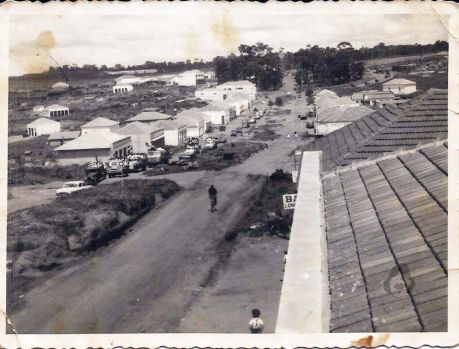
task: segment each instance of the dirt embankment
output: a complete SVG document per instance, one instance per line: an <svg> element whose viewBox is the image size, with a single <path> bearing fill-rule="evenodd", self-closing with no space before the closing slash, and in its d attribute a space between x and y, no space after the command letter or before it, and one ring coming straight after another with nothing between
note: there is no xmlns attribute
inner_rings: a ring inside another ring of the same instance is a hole
<svg viewBox="0 0 459 349"><path fill-rule="evenodd" d="M181 188L174 182L163 179L156 180L129 180L100 186L74 193L67 197L58 199L49 204L35 207L16 212L8 216L8 257L15 284L15 292L23 292L30 282L42 276L46 272L66 264L77 262L87 254L103 246L107 245L110 241L119 237L136 221L155 206L157 195L165 200Z"/></svg>

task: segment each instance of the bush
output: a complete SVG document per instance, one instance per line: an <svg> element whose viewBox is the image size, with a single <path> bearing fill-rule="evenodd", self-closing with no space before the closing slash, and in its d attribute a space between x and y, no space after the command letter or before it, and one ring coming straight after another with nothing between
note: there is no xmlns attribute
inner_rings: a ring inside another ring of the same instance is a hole
<svg viewBox="0 0 459 349"><path fill-rule="evenodd" d="M275 102L274 102L276 106L283 106L284 102L283 104L283 99L280 97L276 97Z"/></svg>

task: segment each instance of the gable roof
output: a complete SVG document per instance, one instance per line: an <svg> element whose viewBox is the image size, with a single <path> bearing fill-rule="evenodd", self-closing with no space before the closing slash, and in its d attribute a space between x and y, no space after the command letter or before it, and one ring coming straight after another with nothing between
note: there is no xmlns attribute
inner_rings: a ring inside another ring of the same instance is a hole
<svg viewBox="0 0 459 349"><path fill-rule="evenodd" d="M57 140L61 140L74 139L80 136L80 131L60 131L62 132L57 132L53 133L48 137L48 141Z"/></svg>
<svg viewBox="0 0 459 349"><path fill-rule="evenodd" d="M68 109L68 107L62 105L56 104L51 104L53 105L49 105L49 106L45 108L49 110L52 109Z"/></svg>
<svg viewBox="0 0 459 349"><path fill-rule="evenodd" d="M136 121L128 124L116 131L116 133L124 135L132 135L150 133L157 130L159 130L162 128L155 125L151 125Z"/></svg>
<svg viewBox="0 0 459 349"><path fill-rule="evenodd" d="M140 121L140 122L145 121L150 121L165 120L170 119L173 117L170 115L166 114L155 111L142 111L142 112L126 120L127 122Z"/></svg>
<svg viewBox="0 0 459 349"><path fill-rule="evenodd" d="M157 125L160 127L164 128L164 130L174 130L189 126L186 123L180 120L161 120L163 121L158 121Z"/></svg>
<svg viewBox="0 0 459 349"><path fill-rule="evenodd" d="M447 277L448 221L447 149L446 143L426 147L387 159L374 161L356 169L348 168L344 171L323 177L323 185L331 317L330 332L424 332L447 331L447 309L448 281ZM401 280L398 290L392 288L390 282L393 278Z"/></svg>
<svg viewBox="0 0 459 349"><path fill-rule="evenodd" d="M446 139L448 130L447 107L447 90L432 89L408 103L397 106L390 105L365 116L360 119L305 146L303 150L322 150L323 166L324 170L330 170L338 166L344 166L354 162L378 157L385 153L401 149L412 149L421 144L425 144L440 139Z"/></svg>
<svg viewBox="0 0 459 349"><path fill-rule="evenodd" d="M110 148L113 143L119 141L123 139L130 138L129 136L121 135L114 133L103 132L99 132L95 131L95 132L86 133L77 138L66 143L60 146L55 149L56 151L73 150L78 150L101 149L106 149Z"/></svg>
<svg viewBox="0 0 459 349"><path fill-rule="evenodd" d="M42 117L39 118L28 124L27 123L27 127L32 127L42 125L60 124L60 122L55 121L48 118Z"/></svg>
<svg viewBox="0 0 459 349"><path fill-rule="evenodd" d="M360 119L364 116L374 112L373 110L367 107L363 106L346 106L341 105L339 106L334 106L318 110L317 117L317 122L327 123L348 122L352 122Z"/></svg>
<svg viewBox="0 0 459 349"><path fill-rule="evenodd" d="M204 120L207 116L203 113L197 108L190 108L192 109L184 110L176 115L176 118L180 121L186 122L188 126L195 126L196 122L200 122Z"/></svg>
<svg viewBox="0 0 459 349"><path fill-rule="evenodd" d="M400 78L396 78L394 79L393 79L382 84L384 85L382 86L387 85L411 85L416 83L414 82L406 79Z"/></svg>
<svg viewBox="0 0 459 349"><path fill-rule="evenodd" d="M107 118L103 117L98 117L81 126L81 128L94 127L107 127L117 125L120 123L117 121L111 120Z"/></svg>
<svg viewBox="0 0 459 349"><path fill-rule="evenodd" d="M243 85L250 86L254 86L256 85L247 80L239 80L237 81L229 81L219 85L217 85L217 89L218 87L235 86L239 86Z"/></svg>

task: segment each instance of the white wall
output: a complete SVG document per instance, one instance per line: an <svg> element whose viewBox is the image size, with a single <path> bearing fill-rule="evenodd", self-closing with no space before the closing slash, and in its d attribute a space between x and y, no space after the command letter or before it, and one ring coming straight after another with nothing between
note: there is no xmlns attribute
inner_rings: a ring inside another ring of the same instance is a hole
<svg viewBox="0 0 459 349"><path fill-rule="evenodd" d="M102 133L110 133L115 132L119 129L119 125L112 125L114 126L98 127L81 127L81 134L87 134L93 132Z"/></svg>
<svg viewBox="0 0 459 349"><path fill-rule="evenodd" d="M164 133L164 139L165 145L172 146L179 146L184 144L185 143L185 139L187 136L187 128L185 127L179 130L176 129L172 130L165 130Z"/></svg>
<svg viewBox="0 0 459 349"><path fill-rule="evenodd" d="M224 111L203 111L204 114L208 116L208 121L209 119L212 124L221 125L228 123L229 119L226 112Z"/></svg>
<svg viewBox="0 0 459 349"><path fill-rule="evenodd" d="M405 95L410 94L416 92L416 85L403 85L399 86L383 86L383 91L389 91L395 94L396 95Z"/></svg>
<svg viewBox="0 0 459 349"><path fill-rule="evenodd" d="M49 135L56 132L60 132L61 131L61 127L60 123L55 123L57 124L47 124L32 126L27 125L27 129L28 135L33 137L34 136Z"/></svg>
<svg viewBox="0 0 459 349"><path fill-rule="evenodd" d="M82 150L60 151L57 152L57 162L61 165L84 164L95 160L96 155L99 160L106 162L111 156L111 149L90 149L88 150Z"/></svg>
<svg viewBox="0 0 459 349"><path fill-rule="evenodd" d="M251 101L256 99L256 86L254 85L248 85L243 84L239 85L227 86L221 85L217 85L215 88L220 90L229 92L229 94L232 93L236 93L241 92L247 94L247 95Z"/></svg>

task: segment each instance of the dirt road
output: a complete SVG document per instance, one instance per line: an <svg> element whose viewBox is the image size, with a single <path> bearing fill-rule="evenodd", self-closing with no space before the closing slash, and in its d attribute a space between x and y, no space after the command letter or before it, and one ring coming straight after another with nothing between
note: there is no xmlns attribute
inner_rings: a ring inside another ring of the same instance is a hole
<svg viewBox="0 0 459 349"><path fill-rule="evenodd" d="M185 191L158 211L147 215L136 225L135 231L128 235L125 239L84 264L52 278L25 295L26 304L23 309L11 315L12 322L19 333L71 333L116 332L168 332L174 330L197 294L196 290L202 285L219 256L216 246L223 238L225 231L230 229L252 196L259 189L262 181L240 176L235 180L233 173L223 173L216 176L211 174L204 177L191 189ZM207 189L212 182L219 190L218 212L213 214L208 211L208 200Z"/></svg>
<svg viewBox="0 0 459 349"><path fill-rule="evenodd" d="M286 241L261 241L257 244L237 243L227 263L222 266L220 249L225 231L230 231L261 188L263 179L254 179L246 174L268 174L279 168L290 171L295 165L290 155L295 146L305 141L298 138L287 138L286 134L305 127L295 116L299 113L295 110L285 120L279 132L281 137L268 143L268 148L254 155L243 163L219 172L194 172L163 176L175 181L185 188L183 192L165 203L163 207L144 216L123 239L101 250L90 260L58 274L24 295L25 306L9 314L16 331L20 333L63 333L158 332L245 332L251 306L259 306L268 318L266 330L270 332L274 327L281 286L283 250L288 246ZM209 213L207 190L211 183L219 190L218 213ZM259 302L254 295L261 287L263 300ZM291 109L302 107L297 103L284 106Z"/></svg>

